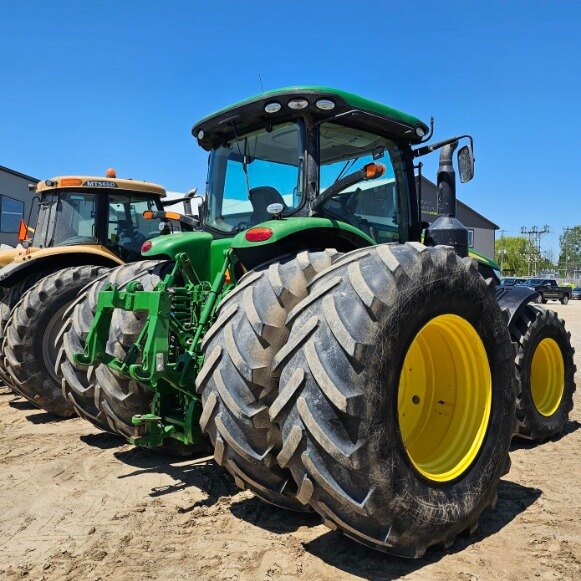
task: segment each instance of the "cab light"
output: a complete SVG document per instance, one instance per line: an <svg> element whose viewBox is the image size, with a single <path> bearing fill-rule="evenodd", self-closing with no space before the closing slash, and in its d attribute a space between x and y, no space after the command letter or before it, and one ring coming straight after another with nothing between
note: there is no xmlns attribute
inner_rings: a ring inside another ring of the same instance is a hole
<svg viewBox="0 0 581 581"><path fill-rule="evenodd" d="M142 246L141 249L141 253L146 253L151 250L152 246L152 242L150 241L145 241Z"/></svg>
<svg viewBox="0 0 581 581"><path fill-rule="evenodd" d="M264 108L265 112L271 114L280 111L281 107L282 107L280 103L276 102L271 102L267 104L266 104Z"/></svg>
<svg viewBox="0 0 581 581"><path fill-rule="evenodd" d="M308 105L308 101L305 99L293 99L295 100L291 100L288 104L288 107L294 110L300 110L306 108Z"/></svg>
<svg viewBox="0 0 581 581"><path fill-rule="evenodd" d="M82 185L82 179L78 178L62 178L60 182L61 187L70 186L78 186Z"/></svg>
<svg viewBox="0 0 581 581"><path fill-rule="evenodd" d="M320 99L316 101L316 105L319 109L327 111L329 111L335 108L335 104L332 100L328 99Z"/></svg>
<svg viewBox="0 0 581 581"><path fill-rule="evenodd" d="M263 227L255 227L257 228L252 228L245 233L245 239L250 242L261 242L269 239L273 235L273 231L269 228Z"/></svg>

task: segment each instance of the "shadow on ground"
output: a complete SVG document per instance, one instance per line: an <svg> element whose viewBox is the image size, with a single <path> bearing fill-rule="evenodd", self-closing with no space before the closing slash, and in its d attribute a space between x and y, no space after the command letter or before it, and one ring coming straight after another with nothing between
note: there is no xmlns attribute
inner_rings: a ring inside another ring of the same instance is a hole
<svg viewBox="0 0 581 581"><path fill-rule="evenodd" d="M22 399L16 399L18 400L9 401L8 404L11 408L18 410L25 411L38 410L38 408L26 400ZM2 394L5 395L7 394Z"/></svg>
<svg viewBox="0 0 581 581"><path fill-rule="evenodd" d="M231 513L236 517L249 523L274 533L279 534L287 534L295 531L301 527L310 527L320 525L322 521L320 516L312 511L298 512L294 512L278 508L263 501L254 496L250 498L246 498L231 504L230 509Z"/></svg>
<svg viewBox="0 0 581 581"><path fill-rule="evenodd" d="M37 408L33 406L32 409L37 410L37 413L32 414L25 416L26 420L36 425L51 423L56 423L66 421L74 418L76 416L70 417L64 417L58 416L48 412L42 411Z"/></svg>
<svg viewBox="0 0 581 581"><path fill-rule="evenodd" d="M80 440L90 446L99 448L104 450L107 449L117 448L127 444L127 440L121 436L107 432L96 432L98 433L89 434L80 436Z"/></svg>
<svg viewBox="0 0 581 581"><path fill-rule="evenodd" d="M550 439L544 442L536 442L529 440L518 438L513 439L510 450L511 452L516 450L537 448L537 446L541 446L548 442L556 442L567 437L575 432L581 427L581 422L574 420L569 420L565 426L562 433L558 436Z"/></svg>
<svg viewBox="0 0 581 581"><path fill-rule="evenodd" d="M150 497L158 497L182 491L190 487L195 487L205 492L208 497L180 509L181 513L191 512L198 507L203 506L207 507L216 504L220 498L232 496L239 492L230 475L214 462L213 458L206 455L187 459L166 456L147 449L133 448L116 452L113 455L122 462L138 469L130 473L121 476L118 478L129 478L152 472L167 474L175 483L161 487L153 488L150 493Z"/></svg>
<svg viewBox="0 0 581 581"><path fill-rule="evenodd" d="M304 545L305 550L327 563L341 570L364 579L393 579L420 570L427 565L437 562L446 555L461 552L469 546L482 540L498 532L506 526L519 514L524 511L540 497L541 493L539 489L524 486L510 481L502 480L498 487L498 502L496 508L485 512L481 517L478 531L473 536L460 535L451 549L446 550L432 549L428 550L422 559L410 560L383 554L360 545L336 532L329 532Z"/></svg>

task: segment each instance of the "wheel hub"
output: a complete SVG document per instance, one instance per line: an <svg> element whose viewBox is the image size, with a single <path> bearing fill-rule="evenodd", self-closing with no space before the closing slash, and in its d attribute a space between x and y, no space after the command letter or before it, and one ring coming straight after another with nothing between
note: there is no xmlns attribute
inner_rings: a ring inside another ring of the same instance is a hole
<svg viewBox="0 0 581 581"><path fill-rule="evenodd" d="M488 359L483 342L472 325L462 317L452 314L444 314L431 319L415 336L407 352L400 377L398 399L398 413L400 432L408 457L417 471L430 480L437 482L447 482L462 476L468 469L481 449L489 422L492 398L492 383Z"/></svg>

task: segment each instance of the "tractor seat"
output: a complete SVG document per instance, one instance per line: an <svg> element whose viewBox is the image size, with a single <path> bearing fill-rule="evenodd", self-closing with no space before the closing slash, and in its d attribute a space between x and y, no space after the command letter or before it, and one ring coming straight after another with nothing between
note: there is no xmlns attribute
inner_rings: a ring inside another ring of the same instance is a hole
<svg viewBox="0 0 581 581"><path fill-rule="evenodd" d="M271 204L278 203L282 204L285 210L287 207L282 196L275 188L268 186L263 186L250 189L249 196L253 210L250 217L250 223L255 224L269 220L271 216L267 211L267 207Z"/></svg>

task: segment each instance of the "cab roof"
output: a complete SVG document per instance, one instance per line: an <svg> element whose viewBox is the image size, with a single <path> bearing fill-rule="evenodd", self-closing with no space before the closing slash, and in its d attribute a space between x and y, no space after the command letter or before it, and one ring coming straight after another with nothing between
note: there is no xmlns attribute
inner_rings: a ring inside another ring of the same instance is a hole
<svg viewBox="0 0 581 581"><path fill-rule="evenodd" d="M113 178L98 176L90 176L69 175L56 177L38 182L35 192L44 194L54 190L72 189L75 190L116 190L131 191L164 197L166 196L166 190L161 186L153 183L129 179Z"/></svg>
<svg viewBox="0 0 581 581"><path fill-rule="evenodd" d="M377 127L384 131L413 143L419 143L429 130L426 124L416 117L373 100L341 90L318 86L292 86L261 93L215 112L205 117L194 125L192 132L202 147L207 150L220 145L236 134L242 134L270 120L280 122L290 118L303 116L307 113L322 119L335 117L341 115L341 123L362 126ZM289 102L300 99L306 100L307 105L300 109L290 109ZM331 101L333 108L324 110L317 106L317 101ZM272 103L280 105L280 109L271 113L265 112L265 106ZM357 121L352 120L357 115Z"/></svg>

